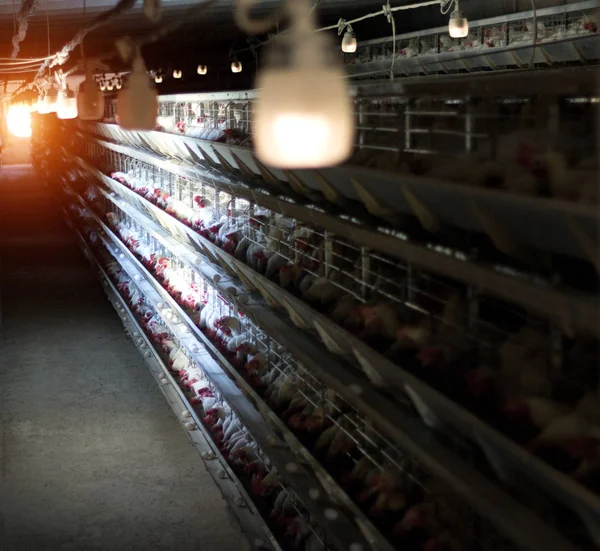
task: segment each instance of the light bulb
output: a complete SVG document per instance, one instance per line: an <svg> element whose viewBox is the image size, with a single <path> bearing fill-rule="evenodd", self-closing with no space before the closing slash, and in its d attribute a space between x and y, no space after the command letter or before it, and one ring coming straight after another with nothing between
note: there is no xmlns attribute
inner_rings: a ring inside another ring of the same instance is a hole
<svg viewBox="0 0 600 551"><path fill-rule="evenodd" d="M287 4L293 11L293 26L291 32L276 38L267 52L266 66L258 75L255 87L258 95L255 110L254 136L257 155L261 162L274 167L295 169L327 167L342 162L350 156L354 141L354 116L347 83L343 70L335 60L331 41L322 33L315 33L314 17L306 0L296 0Z"/></svg>
<svg viewBox="0 0 600 551"><path fill-rule="evenodd" d="M157 91L148 77L143 59L138 51L134 60L133 69L126 84L119 92L117 98L117 112L120 127L130 130L154 130L158 111Z"/></svg>
<svg viewBox="0 0 600 551"><path fill-rule="evenodd" d="M161 75L155 75L155 79L154 77L155 83L159 84L162 83L163 80Z"/></svg>
<svg viewBox="0 0 600 551"><path fill-rule="evenodd" d="M77 97L77 103L78 115L81 120L101 120L104 114L104 96L98 88L92 75L89 72L85 79L80 85Z"/></svg>
<svg viewBox="0 0 600 551"><path fill-rule="evenodd" d="M99 87L101 91L105 91L106 89L106 82L102 80L103 81L100 81Z"/></svg>
<svg viewBox="0 0 600 551"><path fill-rule="evenodd" d="M205 65L198 65L197 70L198 74L201 75L206 75L207 73L207 66Z"/></svg>
<svg viewBox="0 0 600 551"><path fill-rule="evenodd" d="M342 40L342 51L345 53L355 53L357 49L357 39L352 31L346 31Z"/></svg>
<svg viewBox="0 0 600 551"><path fill-rule="evenodd" d="M241 73L242 71L242 63L238 61L234 60L231 64L231 72L234 73Z"/></svg>
<svg viewBox="0 0 600 551"><path fill-rule="evenodd" d="M61 119L71 119L76 118L78 113L77 106L77 100L73 91L65 84L64 88L58 93L57 108L57 117Z"/></svg>
<svg viewBox="0 0 600 551"><path fill-rule="evenodd" d="M43 91L41 92L38 98L38 104L37 109L39 114L46 114L50 112L47 107L46 105L45 98L45 92Z"/></svg>
<svg viewBox="0 0 600 551"><path fill-rule="evenodd" d="M106 88L108 91L112 91L114 89L114 85L112 80L108 80L106 84Z"/></svg>
<svg viewBox="0 0 600 551"><path fill-rule="evenodd" d="M121 78L118 78L116 81L115 86L117 90L120 90L122 87L122 82Z"/></svg>
<svg viewBox="0 0 600 551"><path fill-rule="evenodd" d="M58 92L56 88L52 87L46 91L44 98L45 113L49 113L52 112L56 112L57 106Z"/></svg>
<svg viewBox="0 0 600 551"><path fill-rule="evenodd" d="M468 21L463 12L457 7L451 14L449 21L449 35L453 38L463 38L468 35L469 29Z"/></svg>
<svg viewBox="0 0 600 551"><path fill-rule="evenodd" d="M178 79L180 79L182 76L182 71L180 70L175 69L174 71L173 69L173 78Z"/></svg>

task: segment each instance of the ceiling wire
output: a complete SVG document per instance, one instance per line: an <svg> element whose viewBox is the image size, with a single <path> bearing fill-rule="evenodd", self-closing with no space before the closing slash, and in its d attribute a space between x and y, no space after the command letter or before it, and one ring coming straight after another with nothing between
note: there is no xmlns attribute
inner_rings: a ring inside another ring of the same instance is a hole
<svg viewBox="0 0 600 551"><path fill-rule="evenodd" d="M14 33L12 39L13 48L12 57L16 58L20 50L20 43L24 41L27 33L29 21L37 9L38 0L23 0L20 10L16 17Z"/></svg>

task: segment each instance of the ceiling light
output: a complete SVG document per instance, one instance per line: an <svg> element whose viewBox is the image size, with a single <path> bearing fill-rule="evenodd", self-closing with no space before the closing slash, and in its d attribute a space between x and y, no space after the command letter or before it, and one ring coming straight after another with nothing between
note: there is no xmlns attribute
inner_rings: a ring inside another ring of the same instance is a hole
<svg viewBox="0 0 600 551"><path fill-rule="evenodd" d="M343 70L336 61L330 41L324 33L315 33L314 15L307 0L288 0L286 5L292 16L292 27L290 32L276 37L267 53L267 65L257 76L256 87L258 95L255 111L255 142L258 158L267 165L283 168L316 168L330 166L346 160L351 154L354 141L354 118L348 87Z"/></svg>
<svg viewBox="0 0 600 551"><path fill-rule="evenodd" d="M173 69L173 78L178 79L180 79L182 76L182 71L180 70L175 69L174 71Z"/></svg>
<svg viewBox="0 0 600 551"><path fill-rule="evenodd" d="M207 66L205 65L198 65L197 70L198 74L201 75L206 75L207 73Z"/></svg>
<svg viewBox="0 0 600 551"><path fill-rule="evenodd" d="M115 83L115 86L117 90L120 90L122 87L122 79L120 78L118 78Z"/></svg>
<svg viewBox="0 0 600 551"><path fill-rule="evenodd" d="M242 71L242 64L241 62L237 60L233 60L231 63L231 72L234 73L241 73Z"/></svg>
<svg viewBox="0 0 600 551"><path fill-rule="evenodd" d="M50 112L46 106L45 97L46 93L42 90L38 98L38 102L37 109L39 114L46 114Z"/></svg>
<svg viewBox="0 0 600 551"><path fill-rule="evenodd" d="M103 80L101 80L99 84L99 87L101 91L105 91L106 89L106 82Z"/></svg>
<svg viewBox="0 0 600 551"><path fill-rule="evenodd" d="M148 77L143 59L138 48L133 64L133 69L126 84L119 92L117 98L117 112L120 127L131 130L154 130L158 109L157 92Z"/></svg>
<svg viewBox="0 0 600 551"><path fill-rule="evenodd" d="M28 108L23 105L15 104L9 107L6 117L6 122L8 130L16 137L27 138L31 137L32 133L31 128L31 114Z"/></svg>
<svg viewBox="0 0 600 551"><path fill-rule="evenodd" d="M451 13L449 21L449 35L453 38L463 38L467 36L469 32L469 26L468 21L463 12L459 8L457 3L456 3L454 11Z"/></svg>
<svg viewBox="0 0 600 551"><path fill-rule="evenodd" d="M72 119L76 118L78 113L76 96L65 82L63 89L59 93L57 103L57 116L61 119Z"/></svg>
<svg viewBox="0 0 600 551"><path fill-rule="evenodd" d="M342 41L342 51L345 53L355 53L357 49L357 40L354 33L350 30L347 30L344 35Z"/></svg>
<svg viewBox="0 0 600 551"><path fill-rule="evenodd" d="M104 112L104 96L98 88L91 72L87 72L85 80L80 85L77 97L77 103L78 115L81 120L99 120L103 118Z"/></svg>
<svg viewBox="0 0 600 551"><path fill-rule="evenodd" d="M44 102L45 112L48 113L52 112L56 112L57 108L58 93L57 89L52 85L46 92L44 98Z"/></svg>
<svg viewBox="0 0 600 551"><path fill-rule="evenodd" d="M114 84L112 80L108 80L106 83L106 88L108 91L112 91L114 88Z"/></svg>
<svg viewBox="0 0 600 551"><path fill-rule="evenodd" d="M159 84L162 83L163 79L162 76L157 74L154 78L155 82L155 83Z"/></svg>

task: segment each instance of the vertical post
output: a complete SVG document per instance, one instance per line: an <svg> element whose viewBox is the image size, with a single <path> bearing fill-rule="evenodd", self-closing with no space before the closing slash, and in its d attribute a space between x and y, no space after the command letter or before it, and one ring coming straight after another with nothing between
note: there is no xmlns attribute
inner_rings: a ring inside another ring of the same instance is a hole
<svg viewBox="0 0 600 551"><path fill-rule="evenodd" d="M471 98L467 98L466 110L465 117L465 151L470 154L473 150L473 135L474 117L472 107Z"/></svg>
<svg viewBox="0 0 600 551"><path fill-rule="evenodd" d="M327 278L330 272L330 267L333 266L333 243L331 234L325 230L324 235L324 258L323 267L321 275Z"/></svg>
<svg viewBox="0 0 600 551"><path fill-rule="evenodd" d="M365 122L365 116L364 112L365 110L365 106L363 102L357 99L358 111L358 124L359 128L358 135L358 143L359 149L363 149L365 142L365 132L364 128Z"/></svg>
<svg viewBox="0 0 600 551"><path fill-rule="evenodd" d="M367 300L370 288L371 265L370 260L369 249L365 247L361 247L360 253L361 257L361 295L363 300Z"/></svg>
<svg viewBox="0 0 600 551"><path fill-rule="evenodd" d="M406 104L405 111L405 138L404 151L412 149L412 138L411 127L412 117L411 113L412 107L412 100L408 100Z"/></svg>

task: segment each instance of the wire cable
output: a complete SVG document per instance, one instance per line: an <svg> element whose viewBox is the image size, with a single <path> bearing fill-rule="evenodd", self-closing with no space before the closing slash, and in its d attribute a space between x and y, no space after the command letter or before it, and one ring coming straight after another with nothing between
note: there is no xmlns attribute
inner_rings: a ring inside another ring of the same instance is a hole
<svg viewBox="0 0 600 551"><path fill-rule="evenodd" d="M382 6L384 14L392 27L393 39L393 46L392 59L390 69L390 79L393 80L394 78L394 68L396 56L396 30L395 21L391 5L390 4L390 0L388 0L386 5Z"/></svg>

